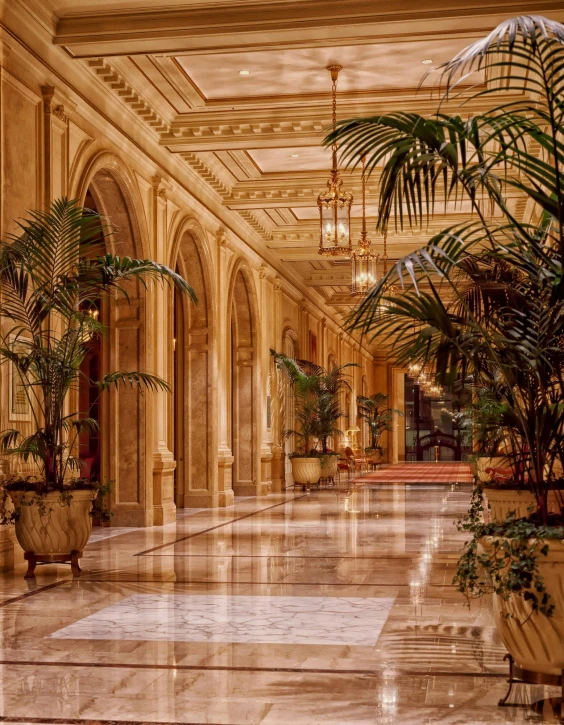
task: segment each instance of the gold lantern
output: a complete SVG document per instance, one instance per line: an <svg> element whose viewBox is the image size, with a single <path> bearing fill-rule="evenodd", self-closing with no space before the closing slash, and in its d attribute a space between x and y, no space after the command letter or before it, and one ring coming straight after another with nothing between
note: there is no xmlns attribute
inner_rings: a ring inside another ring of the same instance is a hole
<svg viewBox="0 0 564 725"><path fill-rule="evenodd" d="M337 147L335 142L332 147L332 168L330 177L327 183L327 190L320 194L317 201L320 214L320 232L319 255L351 256L352 250L350 231L350 213L353 200L352 194L343 190L343 183L337 167ZM342 67L338 65L332 65L327 68L331 72L333 101L333 131L336 127L336 98L338 74Z"/></svg>
<svg viewBox="0 0 564 725"><path fill-rule="evenodd" d="M365 171L366 157L363 155L362 162L363 171L362 180L362 227L361 236L358 245L351 255L352 269L351 296L365 296L377 282L377 263L379 255L371 250L371 242L367 235L366 222L366 178Z"/></svg>
<svg viewBox="0 0 564 725"><path fill-rule="evenodd" d="M386 297L389 299L381 299L379 307L379 315L385 313L386 309L389 308L392 303L391 299L399 294L399 288L392 284L388 284L383 288L381 295ZM387 231L384 232L383 247L383 254L382 258L383 262L383 278L387 275L388 269L387 264L388 260L387 249Z"/></svg>

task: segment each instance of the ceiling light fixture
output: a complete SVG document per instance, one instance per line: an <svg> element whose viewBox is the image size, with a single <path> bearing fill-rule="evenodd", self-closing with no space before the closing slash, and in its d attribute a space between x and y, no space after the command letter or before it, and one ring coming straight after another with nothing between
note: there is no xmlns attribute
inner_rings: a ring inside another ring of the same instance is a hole
<svg viewBox="0 0 564 725"><path fill-rule="evenodd" d="M343 182L339 174L337 166L337 145L333 142L332 149L332 167L326 190L319 195L317 202L320 213L320 240L318 253L322 255L341 256L349 257L352 252L352 248L350 232L350 213L353 200L352 194L342 190ZM333 130L336 130L337 94L337 82L339 71L343 68L338 65L331 65L326 68L330 71L332 83L332 94Z"/></svg>
<svg viewBox="0 0 564 725"><path fill-rule="evenodd" d="M291 154L291 158L299 158L300 154L298 153L294 153L296 154Z"/></svg>
<svg viewBox="0 0 564 725"><path fill-rule="evenodd" d="M392 284L388 284L382 289L381 293L379 309L379 315L383 314L389 308L393 302L393 298L399 294L399 288ZM382 280L386 277L388 272L387 263L388 263L387 246L387 229L384 233L383 244L383 253L382 257L383 263L383 269Z"/></svg>
<svg viewBox="0 0 564 725"><path fill-rule="evenodd" d="M429 65L433 63L433 60L431 59L424 59L420 62L425 65Z"/></svg>
<svg viewBox="0 0 564 725"><path fill-rule="evenodd" d="M239 70L239 75L244 76L250 75L250 71L246 69L241 69L243 70Z"/></svg>
<svg viewBox="0 0 564 725"><path fill-rule="evenodd" d="M362 156L362 229L359 242L352 254L352 272L351 295L353 297L367 295L371 288L376 284L377 278L377 263L379 255L371 250L371 242L367 235L366 222L366 157Z"/></svg>

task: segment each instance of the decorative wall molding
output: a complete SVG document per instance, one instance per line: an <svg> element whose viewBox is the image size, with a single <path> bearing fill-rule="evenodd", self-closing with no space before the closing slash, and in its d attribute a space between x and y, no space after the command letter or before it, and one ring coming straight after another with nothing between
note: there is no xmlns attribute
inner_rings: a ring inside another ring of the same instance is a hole
<svg viewBox="0 0 564 725"><path fill-rule="evenodd" d="M93 58L87 60L87 64L93 71L126 105L158 135L165 134L170 132L170 124L163 119L156 110L149 105L142 97L140 93L135 89L115 70L107 59L101 58Z"/></svg>

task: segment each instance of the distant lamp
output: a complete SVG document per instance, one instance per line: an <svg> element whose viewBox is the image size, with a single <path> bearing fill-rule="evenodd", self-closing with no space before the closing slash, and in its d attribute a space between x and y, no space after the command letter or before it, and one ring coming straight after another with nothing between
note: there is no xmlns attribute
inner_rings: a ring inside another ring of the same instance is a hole
<svg viewBox="0 0 564 725"><path fill-rule="evenodd" d="M354 426L346 431L346 437L350 439L351 443L355 444L354 443L354 436L358 433L360 432L360 428L356 426Z"/></svg>
<svg viewBox="0 0 564 725"><path fill-rule="evenodd" d="M337 147L335 142L332 147L332 165L331 174L327 184L327 190L322 192L319 196L317 202L320 214L320 232L319 255L351 256L352 250L350 231L350 215L353 198L352 194L343 190L343 182L338 170L337 161ZM327 68L331 72L333 101L333 130L336 130L336 98L338 74L342 67L338 65L332 65Z"/></svg>

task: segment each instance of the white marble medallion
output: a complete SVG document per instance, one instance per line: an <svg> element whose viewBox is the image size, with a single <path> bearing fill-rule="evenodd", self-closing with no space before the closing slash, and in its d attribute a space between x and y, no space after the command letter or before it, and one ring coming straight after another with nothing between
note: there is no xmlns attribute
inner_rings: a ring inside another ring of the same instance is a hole
<svg viewBox="0 0 564 725"><path fill-rule="evenodd" d="M136 594L51 634L50 638L65 639L245 643L313 644L374 646L394 603L394 598L366 598L322 597L199 595L160 594Z"/></svg>

